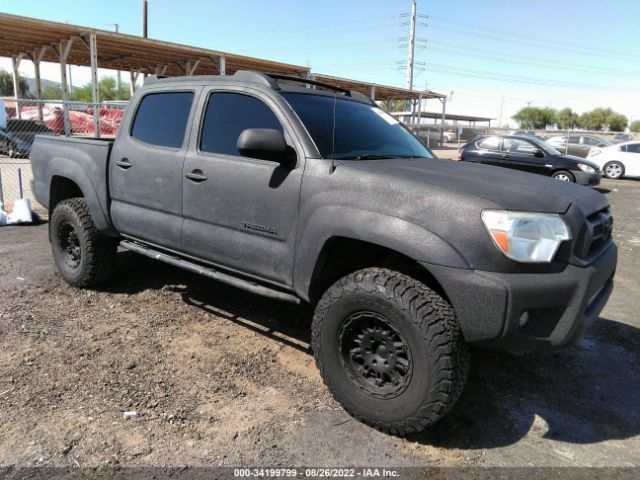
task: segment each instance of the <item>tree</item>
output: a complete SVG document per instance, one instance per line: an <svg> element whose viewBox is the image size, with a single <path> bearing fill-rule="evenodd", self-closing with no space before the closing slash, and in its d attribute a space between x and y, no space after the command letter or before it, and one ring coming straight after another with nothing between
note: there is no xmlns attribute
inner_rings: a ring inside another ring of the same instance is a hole
<svg viewBox="0 0 640 480"><path fill-rule="evenodd" d="M528 129L542 129L549 125L556 124L556 112L554 109L547 107L524 107L511 117L513 120L517 121L521 128Z"/></svg>
<svg viewBox="0 0 640 480"><path fill-rule="evenodd" d="M557 112L556 119L556 123L559 128L564 130L568 129L572 129L580 126L580 116L571 109L567 107Z"/></svg>
<svg viewBox="0 0 640 480"><path fill-rule="evenodd" d="M44 100L60 100L62 97L62 90L60 85L54 84L50 84L45 86L41 90L41 98Z"/></svg>
<svg viewBox="0 0 640 480"><path fill-rule="evenodd" d="M7 72L6 70L0 69L0 96L5 96L10 97L14 96L13 78L11 73ZM18 84L19 82L20 98L26 98L29 94L29 87L27 81L23 77L19 77Z"/></svg>
<svg viewBox="0 0 640 480"><path fill-rule="evenodd" d="M640 120L636 120L632 122L630 126L630 131L636 133L640 132Z"/></svg>
<svg viewBox="0 0 640 480"><path fill-rule="evenodd" d="M379 105L381 109L387 112L403 112L409 109L409 100L389 100L387 101L381 101Z"/></svg>
<svg viewBox="0 0 640 480"><path fill-rule="evenodd" d="M591 130L623 131L626 127L628 123L627 117L614 111L610 108L596 108L596 109L583 113L580 118L580 123L582 127Z"/></svg>
<svg viewBox="0 0 640 480"><path fill-rule="evenodd" d="M122 83L118 89L117 86L117 81L112 77L103 77L98 82L99 101L124 100L128 100L130 97L130 92L129 85ZM70 98L75 101L92 102L92 87L90 82L82 86L74 88L70 94Z"/></svg>

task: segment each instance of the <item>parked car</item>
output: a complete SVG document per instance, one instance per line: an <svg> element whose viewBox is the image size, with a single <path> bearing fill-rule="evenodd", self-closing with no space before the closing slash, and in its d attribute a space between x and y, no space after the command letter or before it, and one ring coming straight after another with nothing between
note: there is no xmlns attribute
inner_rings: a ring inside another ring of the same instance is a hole
<svg viewBox="0 0 640 480"><path fill-rule="evenodd" d="M446 142L456 142L458 138L457 131L446 131L444 132L443 133L443 140Z"/></svg>
<svg viewBox="0 0 640 480"><path fill-rule="evenodd" d="M514 351L547 350L575 343L600 313L612 291L618 253L611 234L613 224L607 198L595 190L504 169L434 158L418 139L365 95L308 79L241 71L232 76L160 78L149 77L128 104L116 140L37 136L31 155L36 199L50 211L49 233L54 261L62 277L73 286L85 288L106 282L115 268L118 246L254 293L315 307L310 337L316 363L332 395L355 417L388 433L404 435L424 429L446 415L460 397L469 372L468 344Z"/></svg>
<svg viewBox="0 0 640 480"><path fill-rule="evenodd" d="M0 128L0 152L11 157L29 156L35 135L40 134L54 134L48 128L39 121L15 119L9 119L4 128Z"/></svg>
<svg viewBox="0 0 640 480"><path fill-rule="evenodd" d="M602 173L597 165L581 158L563 154L540 139L526 135L520 136L492 135L494 136L481 136L461 147L458 156L459 160L509 168L522 171L544 175L561 181L578 183L584 185L597 186L600 182Z"/></svg>
<svg viewBox="0 0 640 480"><path fill-rule="evenodd" d="M513 130L509 132L509 135L524 135L536 137L536 132L533 130Z"/></svg>
<svg viewBox="0 0 640 480"><path fill-rule="evenodd" d="M552 146L561 152L576 156L583 158L586 158L591 148L596 147L604 148L613 144L609 141L592 135L569 135L569 144L567 148L567 135L562 136L554 136L550 137L545 140L548 144Z"/></svg>
<svg viewBox="0 0 640 480"><path fill-rule="evenodd" d="M597 165L603 170L604 176L613 179L621 178L625 176L630 177L640 177L640 142L634 141L614 145L604 148L594 148L589 152L588 160Z"/></svg>
<svg viewBox="0 0 640 480"><path fill-rule="evenodd" d="M632 141L632 134L622 133L615 133L612 140L611 141L612 144L617 144L625 142Z"/></svg>

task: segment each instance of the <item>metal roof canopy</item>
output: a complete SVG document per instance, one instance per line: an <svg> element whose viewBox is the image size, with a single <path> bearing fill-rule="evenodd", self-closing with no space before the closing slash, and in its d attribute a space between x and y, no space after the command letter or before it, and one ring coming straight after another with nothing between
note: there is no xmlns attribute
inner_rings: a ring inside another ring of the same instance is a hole
<svg viewBox="0 0 640 480"><path fill-rule="evenodd" d="M334 85L363 93L377 100L403 100L412 99L416 100L420 99L424 100L437 98L442 99L448 96L427 90L423 91L414 90L354 80L317 73L312 73L312 77L317 81Z"/></svg>
<svg viewBox="0 0 640 480"><path fill-rule="evenodd" d="M253 70L311 77L317 80L359 92L378 100L392 100L442 98L446 96L434 92L413 90L317 74L312 75L308 67L289 64L191 46L144 38L132 35L7 14L0 13L0 56L11 57L14 61L14 76L22 59L29 59L34 62L37 80L39 84L39 63L43 61L60 63L63 91L63 96L68 96L66 77L61 65L72 64L92 67L94 89L97 94L97 67L131 72L132 87L140 74L174 75L213 74L232 74L238 70Z"/></svg>
<svg viewBox="0 0 640 480"><path fill-rule="evenodd" d="M457 121L480 122L491 122L491 120L495 120L494 118L474 116L467 115L451 114L445 113L444 117L446 121L447 120ZM441 119L443 114L439 112L429 112L423 111L415 115L424 118L429 118L437 120ZM391 115L395 117L410 117L415 114L411 112L392 112Z"/></svg>

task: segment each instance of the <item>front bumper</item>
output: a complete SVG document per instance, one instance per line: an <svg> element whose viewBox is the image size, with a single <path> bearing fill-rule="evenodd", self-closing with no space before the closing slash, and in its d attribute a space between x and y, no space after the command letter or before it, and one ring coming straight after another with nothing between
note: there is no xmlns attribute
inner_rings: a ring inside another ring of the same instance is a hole
<svg viewBox="0 0 640 480"><path fill-rule="evenodd" d="M575 177L577 184L591 186L595 186L599 185L603 175L601 172L590 173L582 171L571 171Z"/></svg>
<svg viewBox="0 0 640 480"><path fill-rule="evenodd" d="M466 341L481 346L512 351L530 351L554 349L574 343L581 338L603 309L613 289L613 279L617 262L617 248L612 242L590 265L585 268L569 265L560 273L538 273L514 274L457 269L448 267L426 265L443 287L453 306ZM521 319L526 311L529 321L522 325Z"/></svg>

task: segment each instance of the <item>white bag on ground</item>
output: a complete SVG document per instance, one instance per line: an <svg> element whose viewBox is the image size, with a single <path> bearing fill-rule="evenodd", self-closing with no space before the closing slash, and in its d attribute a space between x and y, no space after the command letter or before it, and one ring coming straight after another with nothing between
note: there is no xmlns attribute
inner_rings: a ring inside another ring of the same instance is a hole
<svg viewBox="0 0 640 480"><path fill-rule="evenodd" d="M32 219L31 208L29 199L22 198L15 201L13 210L8 216L8 224L25 223L31 223Z"/></svg>

